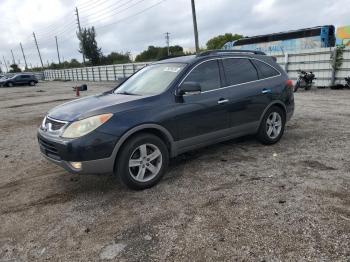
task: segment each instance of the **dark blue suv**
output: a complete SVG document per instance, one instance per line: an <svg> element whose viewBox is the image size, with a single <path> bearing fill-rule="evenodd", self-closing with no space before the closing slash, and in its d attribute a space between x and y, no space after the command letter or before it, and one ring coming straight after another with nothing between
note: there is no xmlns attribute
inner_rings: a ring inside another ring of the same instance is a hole
<svg viewBox="0 0 350 262"><path fill-rule="evenodd" d="M290 119L294 111L294 100L292 83L283 70L272 57L267 56L263 53L254 51L208 51L195 56L185 56L156 62L138 71L118 87L106 93L69 102L59 106L49 111L38 131L38 139L41 151L45 157L73 173L114 173L120 176L122 183L133 189L143 189L153 186L159 181L166 171L169 159L187 151L244 135L253 134L264 144L273 144L279 141L283 134L286 122Z"/></svg>

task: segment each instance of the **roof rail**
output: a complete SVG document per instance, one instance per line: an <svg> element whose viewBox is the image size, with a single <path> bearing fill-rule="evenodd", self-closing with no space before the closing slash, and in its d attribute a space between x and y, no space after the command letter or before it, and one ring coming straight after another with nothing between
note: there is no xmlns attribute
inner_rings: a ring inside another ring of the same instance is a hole
<svg viewBox="0 0 350 262"><path fill-rule="evenodd" d="M265 55L267 54L261 51L251 50L208 50L210 51L205 51L198 54L197 57L208 56L208 55L224 53L228 54L233 53L247 53L261 55Z"/></svg>

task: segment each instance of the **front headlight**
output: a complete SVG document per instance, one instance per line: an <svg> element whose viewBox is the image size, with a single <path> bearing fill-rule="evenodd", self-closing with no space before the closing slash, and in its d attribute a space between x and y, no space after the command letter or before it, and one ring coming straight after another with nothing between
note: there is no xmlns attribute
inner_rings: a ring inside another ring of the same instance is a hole
<svg viewBox="0 0 350 262"><path fill-rule="evenodd" d="M85 135L91 132L109 120L113 115L114 114L101 114L103 115L99 115L91 117L78 121L72 123L67 127L62 136L64 138L77 138Z"/></svg>

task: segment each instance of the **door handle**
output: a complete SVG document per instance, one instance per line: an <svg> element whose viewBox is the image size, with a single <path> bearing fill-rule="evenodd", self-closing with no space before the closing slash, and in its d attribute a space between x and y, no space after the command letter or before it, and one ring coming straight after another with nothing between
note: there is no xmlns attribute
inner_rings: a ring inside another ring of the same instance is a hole
<svg viewBox="0 0 350 262"><path fill-rule="evenodd" d="M224 104L230 101L227 99L223 99L223 98L217 101L219 102L216 103L220 104Z"/></svg>
<svg viewBox="0 0 350 262"><path fill-rule="evenodd" d="M273 90L264 88L262 91L262 94L265 94L272 93L272 91Z"/></svg>

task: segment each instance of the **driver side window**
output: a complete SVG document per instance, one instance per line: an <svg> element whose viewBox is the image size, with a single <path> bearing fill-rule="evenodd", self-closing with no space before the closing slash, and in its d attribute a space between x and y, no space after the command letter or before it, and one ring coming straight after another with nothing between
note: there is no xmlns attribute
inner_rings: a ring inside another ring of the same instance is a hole
<svg viewBox="0 0 350 262"><path fill-rule="evenodd" d="M202 92L217 89L221 87L220 76L218 62L217 60L213 60L202 63L198 66L188 75L184 81L185 82L196 82L200 84L201 86Z"/></svg>

